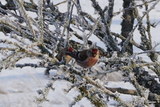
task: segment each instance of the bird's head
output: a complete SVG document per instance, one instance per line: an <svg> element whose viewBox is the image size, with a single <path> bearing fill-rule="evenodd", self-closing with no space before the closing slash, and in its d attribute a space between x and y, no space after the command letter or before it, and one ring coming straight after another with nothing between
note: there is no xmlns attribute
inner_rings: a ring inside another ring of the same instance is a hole
<svg viewBox="0 0 160 107"><path fill-rule="evenodd" d="M99 55L99 50L95 48L91 49L92 56L95 57L98 53Z"/></svg>

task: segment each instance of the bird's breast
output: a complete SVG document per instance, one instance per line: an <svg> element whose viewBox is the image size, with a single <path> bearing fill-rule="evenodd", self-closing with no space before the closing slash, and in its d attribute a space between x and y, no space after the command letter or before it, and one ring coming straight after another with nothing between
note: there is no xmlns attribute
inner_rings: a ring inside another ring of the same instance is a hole
<svg viewBox="0 0 160 107"><path fill-rule="evenodd" d="M88 58L84 61L83 62L79 61L76 62L81 66L85 68L89 68L93 66L97 63L98 59L99 58L91 57L89 58Z"/></svg>

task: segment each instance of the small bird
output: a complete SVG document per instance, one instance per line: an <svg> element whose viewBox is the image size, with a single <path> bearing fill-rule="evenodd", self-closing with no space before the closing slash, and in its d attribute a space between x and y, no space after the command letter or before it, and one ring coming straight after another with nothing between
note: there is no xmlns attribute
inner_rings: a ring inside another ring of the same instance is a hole
<svg viewBox="0 0 160 107"><path fill-rule="evenodd" d="M74 49L70 47L68 48L64 48L59 50L58 54L56 56L58 64L59 63L63 63L68 64L72 58L71 56L65 54L66 50L68 52L73 52L74 50ZM46 75L50 75L50 71L49 73L50 69L51 68L47 68L44 73ZM59 62L58 63L58 61L59 61Z"/></svg>
<svg viewBox="0 0 160 107"><path fill-rule="evenodd" d="M56 58L60 61L64 61L66 65L67 64L68 64L72 58L70 55L65 54L65 52L73 52L75 50L71 47L67 47L69 48L65 48L61 50L60 51L56 56Z"/></svg>
<svg viewBox="0 0 160 107"><path fill-rule="evenodd" d="M72 51L72 52L70 51L66 51L65 54L70 56L76 60L77 64L84 68L90 68L96 64L99 59L99 50L96 48L92 48L90 49L79 51Z"/></svg>

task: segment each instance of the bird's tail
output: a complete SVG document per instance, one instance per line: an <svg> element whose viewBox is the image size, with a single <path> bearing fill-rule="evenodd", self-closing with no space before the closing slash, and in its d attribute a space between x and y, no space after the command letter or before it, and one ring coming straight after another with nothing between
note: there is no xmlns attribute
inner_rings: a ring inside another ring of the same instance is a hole
<svg viewBox="0 0 160 107"><path fill-rule="evenodd" d="M73 48L69 47L68 49L68 47L66 48L61 49L57 55L56 54L56 58L60 61L64 58L62 57L66 57L64 56L67 55L72 56L67 53L70 53L74 51Z"/></svg>
<svg viewBox="0 0 160 107"><path fill-rule="evenodd" d="M75 59L77 58L77 52L75 51L72 52L66 51L65 54L70 56Z"/></svg>

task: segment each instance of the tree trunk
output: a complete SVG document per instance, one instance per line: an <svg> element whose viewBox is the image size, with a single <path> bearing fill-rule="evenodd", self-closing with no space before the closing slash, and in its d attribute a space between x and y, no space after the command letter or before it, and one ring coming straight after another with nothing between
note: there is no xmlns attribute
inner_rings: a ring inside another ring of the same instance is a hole
<svg viewBox="0 0 160 107"><path fill-rule="evenodd" d="M123 5L124 11L123 16L123 20L121 24L122 26L121 32L122 36L124 36L126 39L128 37L130 32L132 31L134 22L134 14L132 13L134 13L133 9L129 9L129 7L130 7L133 1L134 0L122 0L124 1ZM127 54L133 54L133 46L130 42L125 48L127 49L124 51L129 53ZM122 45L123 43L123 42L126 40L122 40ZM126 9L127 7L128 9Z"/></svg>

